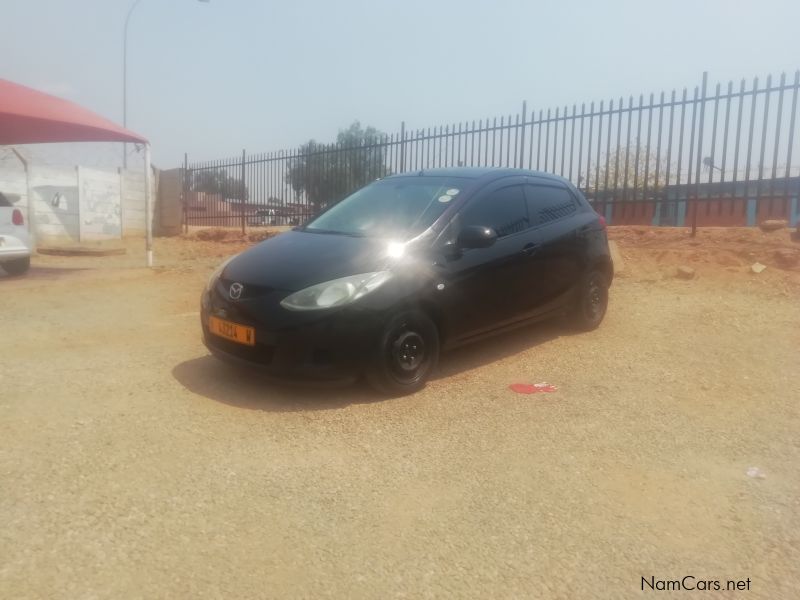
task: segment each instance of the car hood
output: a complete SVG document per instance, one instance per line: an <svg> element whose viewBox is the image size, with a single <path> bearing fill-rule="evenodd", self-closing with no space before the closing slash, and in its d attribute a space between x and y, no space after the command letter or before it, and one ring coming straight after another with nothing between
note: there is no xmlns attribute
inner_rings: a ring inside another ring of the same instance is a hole
<svg viewBox="0 0 800 600"><path fill-rule="evenodd" d="M268 239L256 245L234 258L224 269L222 277L226 280L293 292L315 284L351 275L382 270L390 263L387 254L388 241L383 240L334 234L311 233L298 230L293 230Z"/></svg>

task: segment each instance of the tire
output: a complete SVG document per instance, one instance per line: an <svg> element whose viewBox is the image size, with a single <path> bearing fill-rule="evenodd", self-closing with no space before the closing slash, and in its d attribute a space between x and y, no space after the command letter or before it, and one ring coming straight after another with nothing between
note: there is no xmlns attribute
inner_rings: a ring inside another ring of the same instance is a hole
<svg viewBox="0 0 800 600"><path fill-rule="evenodd" d="M6 271L11 276L21 275L28 271L30 267L30 257L22 258L0 263L0 267Z"/></svg>
<svg viewBox="0 0 800 600"><path fill-rule="evenodd" d="M596 329L602 321L606 313L608 304L608 290L609 286L607 277L600 270L591 270L584 277L579 287L574 306L569 317L570 324L576 329L583 331L590 331Z"/></svg>
<svg viewBox="0 0 800 600"><path fill-rule="evenodd" d="M438 329L432 320L423 312L416 310L410 310L399 313L389 320L382 331L372 358L365 372L366 378L373 388L383 394L390 396L400 396L413 393L423 388L438 363L440 347Z"/></svg>

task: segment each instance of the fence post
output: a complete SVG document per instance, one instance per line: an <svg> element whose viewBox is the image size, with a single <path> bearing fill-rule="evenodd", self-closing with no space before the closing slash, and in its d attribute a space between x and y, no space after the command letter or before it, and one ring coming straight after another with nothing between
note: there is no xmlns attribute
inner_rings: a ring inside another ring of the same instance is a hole
<svg viewBox="0 0 800 600"><path fill-rule="evenodd" d="M241 179L242 185L240 201L241 223L241 230L243 236L246 232L246 230L245 202L247 193L245 172L246 166L246 153L244 149L242 150L241 173Z"/></svg>
<svg viewBox="0 0 800 600"><path fill-rule="evenodd" d="M698 141L696 161L695 184L695 191L692 212L692 224L691 237L696 237L697 223L697 215L699 199L700 178L702 158L703 134L708 72L704 71L702 76L701 99L701 103L698 127ZM753 100L755 103L755 95Z"/></svg>
<svg viewBox="0 0 800 600"><path fill-rule="evenodd" d="M522 107L521 124L520 144L519 149L519 157L518 168L523 168L524 162L525 133L526 129L526 116L527 112L526 101L523 101Z"/></svg>
<svg viewBox="0 0 800 600"><path fill-rule="evenodd" d="M403 121L401 122L400 141L400 171L401 173L405 171L405 122Z"/></svg>
<svg viewBox="0 0 800 600"><path fill-rule="evenodd" d="M185 234L188 234L188 218L187 207L189 191L189 182L188 159L188 153L184 153L183 183L182 181L182 213L183 229Z"/></svg>

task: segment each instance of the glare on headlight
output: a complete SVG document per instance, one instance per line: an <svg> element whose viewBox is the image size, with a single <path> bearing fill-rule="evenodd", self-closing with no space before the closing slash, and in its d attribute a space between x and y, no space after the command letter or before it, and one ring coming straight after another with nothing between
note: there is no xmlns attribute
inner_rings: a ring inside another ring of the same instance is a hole
<svg viewBox="0 0 800 600"><path fill-rule="evenodd" d="M335 284L325 288L319 295L316 300L316 304L320 307L329 307L344 301L355 293L355 286L349 282L344 282L346 283Z"/></svg>
<svg viewBox="0 0 800 600"><path fill-rule="evenodd" d="M387 271L381 271L350 276L326 282L309 287L294 293L285 298L281 303L284 308L297 311L325 309L345 305L358 299L376 289L391 277L391 273Z"/></svg>

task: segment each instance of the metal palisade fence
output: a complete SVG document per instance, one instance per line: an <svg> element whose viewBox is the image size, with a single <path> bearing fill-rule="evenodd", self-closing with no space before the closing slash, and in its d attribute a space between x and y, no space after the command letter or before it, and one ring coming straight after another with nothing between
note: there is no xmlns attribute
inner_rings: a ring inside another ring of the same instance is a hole
<svg viewBox="0 0 800 600"><path fill-rule="evenodd" d="M307 144L299 149L237 156L233 158L185 164L184 209L186 225L249 226L297 224L366 183L392 173L444 167L471 166L513 167L545 171L563 176L579 188L610 223L669 225L753 225L766 218L782 218L797 224L800 186L798 119L799 70L790 78L782 76L709 87L705 73L700 85L689 91L643 95L541 110L529 110L525 102L518 114L408 131L403 123L398 134L365 136L358 144Z"/></svg>

